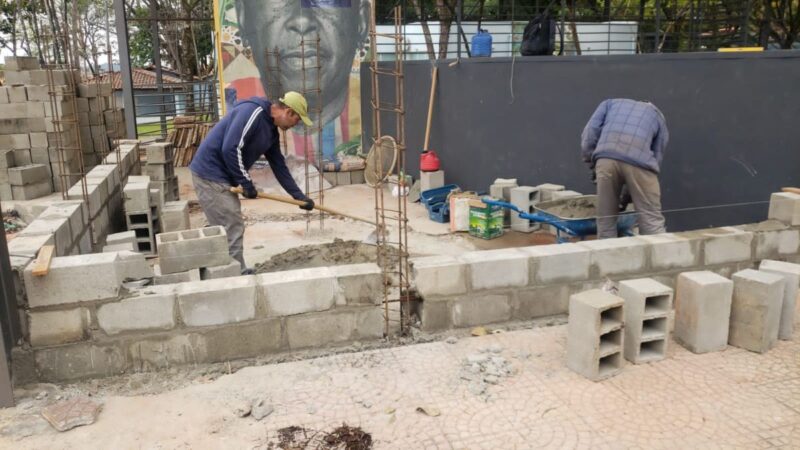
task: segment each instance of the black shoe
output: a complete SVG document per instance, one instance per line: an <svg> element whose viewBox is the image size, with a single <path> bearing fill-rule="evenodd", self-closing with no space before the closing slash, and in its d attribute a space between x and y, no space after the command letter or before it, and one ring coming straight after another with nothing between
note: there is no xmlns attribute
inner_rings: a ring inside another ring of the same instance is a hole
<svg viewBox="0 0 800 450"><path fill-rule="evenodd" d="M244 275L250 275L255 274L255 270L252 268L246 268L242 270L241 274Z"/></svg>

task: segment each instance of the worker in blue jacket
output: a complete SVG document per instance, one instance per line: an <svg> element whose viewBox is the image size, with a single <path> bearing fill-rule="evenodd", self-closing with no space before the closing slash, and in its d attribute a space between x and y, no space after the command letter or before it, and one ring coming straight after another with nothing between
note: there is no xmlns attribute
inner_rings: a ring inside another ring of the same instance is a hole
<svg viewBox="0 0 800 450"><path fill-rule="evenodd" d="M300 208L309 211L314 208L314 202L299 189L288 169L280 149L278 128L287 130L295 126L301 119L307 127L313 124L307 114L307 101L300 93L289 91L275 104L264 98L256 97L236 103L220 122L215 125L201 144L190 165L195 190L200 204L210 225L220 225L226 229L230 255L241 264L243 274L254 273L246 266L243 256L243 244L244 224L241 211L241 204L237 194L231 193L231 187L241 186L244 198L257 199L258 192L248 172L252 165L263 155L283 189L295 199L305 202Z"/></svg>

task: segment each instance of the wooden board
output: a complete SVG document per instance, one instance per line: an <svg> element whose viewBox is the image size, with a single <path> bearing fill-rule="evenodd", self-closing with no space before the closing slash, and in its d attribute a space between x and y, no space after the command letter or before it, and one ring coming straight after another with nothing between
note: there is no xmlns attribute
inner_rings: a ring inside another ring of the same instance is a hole
<svg viewBox="0 0 800 450"><path fill-rule="evenodd" d="M48 274L50 265L54 254L54 245L44 245L39 251L37 258L33 263L32 270L32 274L35 276L44 276Z"/></svg>

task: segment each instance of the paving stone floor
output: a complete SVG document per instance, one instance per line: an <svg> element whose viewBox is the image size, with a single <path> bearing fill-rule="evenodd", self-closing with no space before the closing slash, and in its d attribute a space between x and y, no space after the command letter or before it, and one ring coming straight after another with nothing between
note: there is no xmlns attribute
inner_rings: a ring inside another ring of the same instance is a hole
<svg viewBox="0 0 800 450"><path fill-rule="evenodd" d="M601 382L591 382L565 368L566 325L460 338L456 343L439 342L338 355L296 362L246 368L211 382L151 396L108 397L96 424L61 433L45 428L35 435L21 439L0 436L0 448L268 448L279 441L278 429L297 425L313 431L330 431L343 423L360 427L371 434L376 448L407 449L649 448L800 448L800 337L780 342L771 351L762 355L730 347L723 352L695 355L671 341L667 360L638 366L628 363L619 375ZM460 375L465 358L497 345L502 349L498 355L509 361L514 373L488 388L484 395L474 395ZM236 406L255 398L264 398L274 406L274 412L262 420L235 417ZM429 411L434 417L417 411L421 406Z"/></svg>

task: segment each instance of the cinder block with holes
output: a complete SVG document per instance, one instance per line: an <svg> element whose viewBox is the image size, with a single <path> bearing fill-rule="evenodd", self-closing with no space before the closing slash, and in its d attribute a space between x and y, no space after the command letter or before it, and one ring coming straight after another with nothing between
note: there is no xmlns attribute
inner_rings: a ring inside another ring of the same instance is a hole
<svg viewBox="0 0 800 450"><path fill-rule="evenodd" d="M521 186L510 189L510 202L519 208L523 213L534 213L534 205L538 199L538 189L530 186ZM520 232L532 232L539 228L539 224L526 219L519 218L519 214L513 213L511 216L511 229Z"/></svg>
<svg viewBox="0 0 800 450"><path fill-rule="evenodd" d="M672 309L673 289L648 278L621 281L619 288L619 296L625 299L625 338L624 355L627 360L637 364L664 359L666 355L669 331L668 320Z"/></svg>
<svg viewBox="0 0 800 450"><path fill-rule="evenodd" d="M567 356L567 366L572 370L592 380L597 381L616 375L622 368L624 363L623 359L624 337L623 331L624 315L624 300L620 297L596 289L572 295L570 299L568 329Z"/></svg>
<svg viewBox="0 0 800 450"><path fill-rule="evenodd" d="M156 235L156 245L162 274L181 272L196 268L226 265L231 261L225 228L219 226L198 229L186 230L168 233L163 233Z"/></svg>

